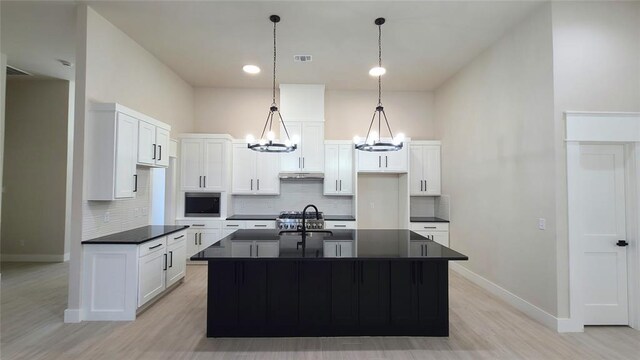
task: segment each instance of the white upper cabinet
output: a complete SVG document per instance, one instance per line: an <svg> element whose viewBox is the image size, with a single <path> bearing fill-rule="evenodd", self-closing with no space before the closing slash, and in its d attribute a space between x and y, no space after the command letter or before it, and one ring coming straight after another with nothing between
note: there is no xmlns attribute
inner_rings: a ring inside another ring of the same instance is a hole
<svg viewBox="0 0 640 360"><path fill-rule="evenodd" d="M132 198L137 190L136 159L136 147L137 127L138 123L136 119L121 113L117 114L116 136L115 185L114 198Z"/></svg>
<svg viewBox="0 0 640 360"><path fill-rule="evenodd" d="M227 167L228 155L230 140L228 137L197 137L192 135L181 139L181 190L194 192L203 191L224 191L226 187Z"/></svg>
<svg viewBox="0 0 640 360"><path fill-rule="evenodd" d="M232 191L232 194L257 195L276 195L280 193L280 183L279 179L280 163L280 154L274 153L265 153L257 152L247 148L247 143L233 143Z"/></svg>
<svg viewBox="0 0 640 360"><path fill-rule="evenodd" d="M398 173L406 173L408 170L408 159L407 142L399 151L377 152L373 152L356 150L358 165L358 172L373 173L379 172Z"/></svg>
<svg viewBox="0 0 640 360"><path fill-rule="evenodd" d="M325 164L324 195L353 195L353 145L349 143L331 143L325 145Z"/></svg>
<svg viewBox="0 0 640 360"><path fill-rule="evenodd" d="M168 167L169 163L169 131L163 128L144 121L139 121L138 129L138 152L137 161L139 165L159 167Z"/></svg>
<svg viewBox="0 0 640 360"><path fill-rule="evenodd" d="M157 155L155 161L156 166L163 167L169 167L170 145L170 132L163 128L156 127L156 141Z"/></svg>
<svg viewBox="0 0 640 360"><path fill-rule="evenodd" d="M291 138L297 137L299 140L297 151L282 154L281 159L281 166L280 170L284 172L324 172L324 122L300 122L286 121L287 130ZM281 142L286 138L286 134L281 124L280 133Z"/></svg>
<svg viewBox="0 0 640 360"><path fill-rule="evenodd" d="M423 142L418 141L410 143L410 196L437 196L441 194L441 168L440 151L441 147L439 142L435 141L425 141Z"/></svg>

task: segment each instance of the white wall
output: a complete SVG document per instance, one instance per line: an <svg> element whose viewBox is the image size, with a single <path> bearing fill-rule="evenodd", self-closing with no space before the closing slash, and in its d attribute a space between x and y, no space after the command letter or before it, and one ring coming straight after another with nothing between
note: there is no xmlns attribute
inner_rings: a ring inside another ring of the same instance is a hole
<svg viewBox="0 0 640 360"><path fill-rule="evenodd" d="M5 54L0 53L0 163L3 163L4 155L5 121L5 100L6 78L6 72L7 58ZM3 177L3 172L4 166L0 166L0 189L4 188L3 187L2 179ZM2 213L1 211L2 195L2 191L0 191L0 218ZM1 232L1 226L0 227Z"/></svg>
<svg viewBox="0 0 640 360"><path fill-rule="evenodd" d="M397 174L358 174L357 179L357 187L358 191L357 200L357 213L356 218L358 222L358 228L363 229L392 229L405 228L405 226L400 224L398 215L401 210L400 207L406 205L400 203L399 196L402 186L401 181L406 179Z"/></svg>
<svg viewBox="0 0 640 360"><path fill-rule="evenodd" d="M2 256L4 260L35 261L63 261L65 253L65 218L67 163L67 133L70 108L69 109L70 83L65 80L25 78L9 78L7 85L6 108L6 134L3 184L4 188L2 222Z"/></svg>
<svg viewBox="0 0 640 360"><path fill-rule="evenodd" d="M257 134L263 127L271 100L271 89L241 89L195 88L195 132L204 133L224 133L242 139L249 133ZM377 91L345 91L328 89L325 94L325 138L333 140L351 140L355 135L365 136L377 102ZM383 104L394 133L401 132L415 139L434 139L433 128L433 92L383 92ZM284 120L287 121L286 114L283 113Z"/></svg>
<svg viewBox="0 0 640 360"><path fill-rule="evenodd" d="M558 293L558 312L560 317L568 317L569 311L567 205L565 127L564 111L609 111L632 112L640 111L640 2L554 2L552 6L553 14L553 37L555 118L556 173L557 241Z"/></svg>
<svg viewBox="0 0 640 360"><path fill-rule="evenodd" d="M443 193L450 195L451 247L469 256L469 261L459 264L502 287L550 314L555 315L557 311L555 244L554 148L553 97L553 59L551 39L551 8L546 3L440 87L435 94L436 133L442 141L442 173ZM537 229L538 218L547 218L547 231Z"/></svg>

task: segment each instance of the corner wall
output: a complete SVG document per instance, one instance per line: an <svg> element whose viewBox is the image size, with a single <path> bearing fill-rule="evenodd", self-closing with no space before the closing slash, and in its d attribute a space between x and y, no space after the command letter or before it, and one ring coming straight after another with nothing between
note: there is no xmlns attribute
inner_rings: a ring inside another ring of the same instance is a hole
<svg viewBox="0 0 640 360"><path fill-rule="evenodd" d="M451 210L450 244L452 248L469 255L470 261L458 264L505 290L530 305L543 321L552 321L557 312L555 214L555 147L553 113L553 58L550 5L544 4L439 88L435 94L436 132L442 141L442 172L443 194L450 194ZM538 230L538 217L547 219L546 231Z"/></svg>

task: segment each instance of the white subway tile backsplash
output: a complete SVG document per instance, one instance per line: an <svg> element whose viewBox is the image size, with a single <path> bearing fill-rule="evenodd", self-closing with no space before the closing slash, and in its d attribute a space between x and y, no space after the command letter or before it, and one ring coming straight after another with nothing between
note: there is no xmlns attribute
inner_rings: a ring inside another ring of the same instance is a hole
<svg viewBox="0 0 640 360"><path fill-rule="evenodd" d="M435 198L433 197L413 196L415 197L410 197L410 216L419 217L434 217L436 212L435 207Z"/></svg>

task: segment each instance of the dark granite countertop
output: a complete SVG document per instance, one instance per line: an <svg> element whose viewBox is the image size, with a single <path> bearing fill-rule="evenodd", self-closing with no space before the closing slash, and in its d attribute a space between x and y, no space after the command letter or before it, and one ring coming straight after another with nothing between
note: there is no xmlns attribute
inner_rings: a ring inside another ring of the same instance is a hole
<svg viewBox="0 0 640 360"><path fill-rule="evenodd" d="M414 223L415 222L434 222L449 223L449 220L441 219L443 218L433 217L410 217L410 222Z"/></svg>
<svg viewBox="0 0 640 360"><path fill-rule="evenodd" d="M226 218L226 220L239 220L267 221L274 220L279 216L278 214L272 215L263 215L241 214L237 214ZM324 214L324 219L327 221L355 221L355 217L348 215L328 215Z"/></svg>
<svg viewBox="0 0 640 360"><path fill-rule="evenodd" d="M190 226L174 225L150 225L142 227L93 239L82 241L82 244L90 245L91 244L111 244L132 245L136 245L162 237L188 228Z"/></svg>
<svg viewBox="0 0 640 360"><path fill-rule="evenodd" d="M199 261L229 259L284 260L307 259L311 260L324 259L328 260L345 259L383 259L396 260L400 259L415 260L439 260L443 261L456 260L468 260L468 257L449 248L441 245L409 230L394 229L390 230L333 230L331 234L321 233L315 233L307 238L307 243L305 249L296 245L302 238L294 234L282 234L277 230L264 230L246 229L237 231L227 236L217 243L192 256L190 260ZM271 250L276 246L278 257L257 257L247 256L248 241L257 241L258 246L262 243ZM329 251L339 244L344 248L344 256L337 257L335 252L325 254L325 249Z"/></svg>

